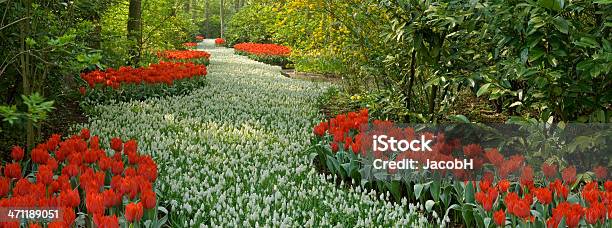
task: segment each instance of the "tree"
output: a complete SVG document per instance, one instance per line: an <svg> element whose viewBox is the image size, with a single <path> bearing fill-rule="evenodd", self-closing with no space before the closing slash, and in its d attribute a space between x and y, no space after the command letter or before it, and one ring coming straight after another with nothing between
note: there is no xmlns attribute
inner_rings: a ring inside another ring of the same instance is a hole
<svg viewBox="0 0 612 228"><path fill-rule="evenodd" d="M220 37L223 38L224 38L224 0L220 0Z"/></svg>
<svg viewBox="0 0 612 228"><path fill-rule="evenodd" d="M209 0L205 0L205 35L208 39L209 38L211 34L210 33L210 7Z"/></svg>
<svg viewBox="0 0 612 228"><path fill-rule="evenodd" d="M140 51L142 43L142 29L141 25L142 9L141 0L129 0L129 9L127 27L127 34L128 40L132 42L130 49L130 61L129 61L131 65L137 65L140 60Z"/></svg>

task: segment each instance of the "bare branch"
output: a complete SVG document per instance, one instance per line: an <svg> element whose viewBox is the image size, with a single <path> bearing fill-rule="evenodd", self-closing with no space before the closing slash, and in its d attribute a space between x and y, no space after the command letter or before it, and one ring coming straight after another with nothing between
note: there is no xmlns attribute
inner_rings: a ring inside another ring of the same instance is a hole
<svg viewBox="0 0 612 228"><path fill-rule="evenodd" d="M0 27L0 30L4 29L23 20L27 19L30 17L26 17L19 19L8 24L2 27Z"/></svg>

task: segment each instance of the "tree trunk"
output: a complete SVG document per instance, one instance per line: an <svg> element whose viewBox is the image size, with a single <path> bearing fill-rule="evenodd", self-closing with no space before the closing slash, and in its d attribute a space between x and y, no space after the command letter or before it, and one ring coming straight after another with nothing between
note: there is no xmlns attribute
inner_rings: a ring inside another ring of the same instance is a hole
<svg viewBox="0 0 612 228"><path fill-rule="evenodd" d="M141 0L130 0L129 5L129 9L127 27L127 35L128 39L131 43L130 54L130 65L138 65L140 58L140 46L142 41L141 18L142 11L141 8Z"/></svg>
<svg viewBox="0 0 612 228"><path fill-rule="evenodd" d="M210 29L210 7L209 0L205 0L205 34L206 38L211 38Z"/></svg>
<svg viewBox="0 0 612 228"><path fill-rule="evenodd" d="M224 35L224 0L220 0L220 36L221 38L225 38Z"/></svg>
<svg viewBox="0 0 612 228"><path fill-rule="evenodd" d="M25 19L20 24L20 51L21 53L19 59L21 71L23 94L27 96L32 93L32 84L33 84L31 72L31 63L30 59L29 48L25 41L30 35L30 27L31 5L32 5L31 0L23 0L22 2L25 9ZM35 137L36 139L33 123L29 117L26 123L26 135L27 151L33 149L35 142Z"/></svg>
<svg viewBox="0 0 612 228"><path fill-rule="evenodd" d="M191 12L189 13L191 13L192 23L195 23L196 19L196 11L195 9L196 3L195 1L197 0L190 0L191 7L189 8L191 8Z"/></svg>
<svg viewBox="0 0 612 228"><path fill-rule="evenodd" d="M94 14L92 16L92 21L94 25L93 33L92 35L93 37L91 47L94 49L101 49L101 42L102 38L101 33L102 31L102 27L100 19L100 13L98 12L94 12Z"/></svg>

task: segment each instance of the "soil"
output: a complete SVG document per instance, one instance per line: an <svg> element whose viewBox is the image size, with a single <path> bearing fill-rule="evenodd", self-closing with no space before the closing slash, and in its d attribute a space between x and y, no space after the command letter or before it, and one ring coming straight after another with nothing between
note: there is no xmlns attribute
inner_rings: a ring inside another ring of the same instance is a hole
<svg viewBox="0 0 612 228"><path fill-rule="evenodd" d="M315 81L334 82L338 82L342 79L334 75L326 74L319 74L313 73L299 72L294 69L283 69L282 71L281 69L281 74L289 78L304 80L311 81Z"/></svg>
<svg viewBox="0 0 612 228"><path fill-rule="evenodd" d="M49 114L47 120L41 123L41 139L44 140L53 134L60 134L64 137L75 133L70 131L70 128L76 124L84 123L88 122L88 120L80 106L78 99L65 99L67 100L57 101L54 105L55 109ZM4 128L0 139L0 159L5 162L10 160L10 152L13 145L18 145L25 147L26 142L25 137L25 130L21 129L16 131Z"/></svg>

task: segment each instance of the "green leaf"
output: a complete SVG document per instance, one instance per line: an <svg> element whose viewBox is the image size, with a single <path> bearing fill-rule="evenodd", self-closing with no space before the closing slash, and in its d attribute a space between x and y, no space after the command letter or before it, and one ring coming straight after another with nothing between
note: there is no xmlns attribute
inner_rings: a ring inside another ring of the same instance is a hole
<svg viewBox="0 0 612 228"><path fill-rule="evenodd" d="M546 8L554 10L559 11L564 8L564 5L565 1L563 0L539 0L538 3L540 6Z"/></svg>
<svg viewBox="0 0 612 228"><path fill-rule="evenodd" d="M518 101L513 103L508 107L513 107L517 106L522 105L522 102L520 101Z"/></svg>
<svg viewBox="0 0 612 228"><path fill-rule="evenodd" d="M454 121L464 123L470 123L469 119L466 116L462 115L452 115L454 116L450 116L449 118Z"/></svg>
<svg viewBox="0 0 612 228"><path fill-rule="evenodd" d="M478 96L476 97L479 97L485 93L489 91L488 90L491 85L491 83L487 83L485 84L478 89L480 90L478 90L476 95Z"/></svg>
<svg viewBox="0 0 612 228"><path fill-rule="evenodd" d="M464 198L465 196L465 202L468 203L474 203L475 201L474 197L475 191L474 187L473 182L468 182L465 187L465 193Z"/></svg>
<svg viewBox="0 0 612 228"><path fill-rule="evenodd" d="M565 216L561 219L561 220L559 224L558 223L558 228L566 228L567 226Z"/></svg>
<svg viewBox="0 0 612 228"><path fill-rule="evenodd" d="M449 207L447 209L445 213L443 218L448 216L450 211L450 210L460 208L460 205L456 204L454 204Z"/></svg>
<svg viewBox="0 0 612 228"><path fill-rule="evenodd" d="M461 212L462 212L462 216L464 221L467 226L467 227L471 227L473 219L474 219L472 210L471 206L467 205L463 205Z"/></svg>
<svg viewBox="0 0 612 228"><path fill-rule="evenodd" d="M25 39L25 43L30 47L32 47L36 45L38 43L35 40L30 37L29 37Z"/></svg>
<svg viewBox="0 0 612 228"><path fill-rule="evenodd" d="M600 46L598 42L594 39L589 37L581 37L579 41L574 41L574 45L575 44L578 46L590 48L599 48Z"/></svg>
<svg viewBox="0 0 612 228"><path fill-rule="evenodd" d="M401 199L401 182L397 181L391 181L389 182L383 182L385 186L389 191L396 201L402 200Z"/></svg>
<svg viewBox="0 0 612 228"><path fill-rule="evenodd" d="M436 201L438 201L440 197L441 185L439 180L434 180L430 186L430 192L432 196L432 198Z"/></svg>
<svg viewBox="0 0 612 228"><path fill-rule="evenodd" d="M414 185L414 190L415 198L418 199L419 199L422 191L424 187L424 185L419 183L418 183Z"/></svg>
<svg viewBox="0 0 612 228"><path fill-rule="evenodd" d="M556 28L556 29L565 34L567 34L569 29L569 24L567 20L565 20L562 16L558 16L553 19L553 24Z"/></svg>

